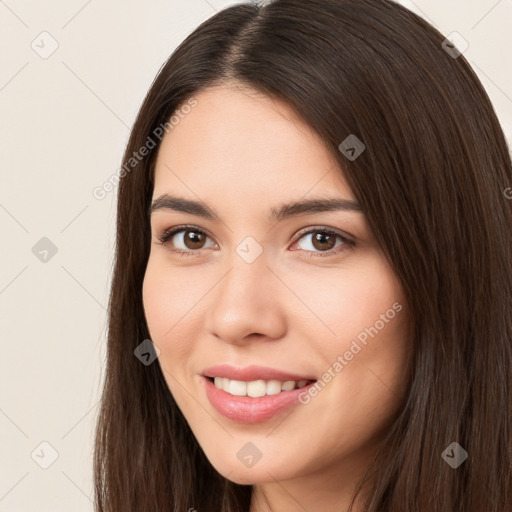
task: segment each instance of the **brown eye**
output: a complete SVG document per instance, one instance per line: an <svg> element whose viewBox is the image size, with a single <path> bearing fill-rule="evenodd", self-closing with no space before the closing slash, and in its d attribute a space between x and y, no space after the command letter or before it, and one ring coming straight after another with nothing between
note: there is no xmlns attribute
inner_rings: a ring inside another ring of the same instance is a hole
<svg viewBox="0 0 512 512"><path fill-rule="evenodd" d="M310 253L310 256L327 256L335 254L354 245L354 242L341 234L331 229L319 227L310 230L300 236L298 241L296 243L301 250ZM340 243L336 243L339 239Z"/></svg>
<svg viewBox="0 0 512 512"><path fill-rule="evenodd" d="M312 245L316 248L320 250L329 250L333 248L336 242L336 236L334 235L323 232L316 232L312 238Z"/></svg>
<svg viewBox="0 0 512 512"><path fill-rule="evenodd" d="M169 250L183 253L188 252L197 252L207 247L206 242L209 237L205 232L192 226L190 227L180 227L172 228L167 230L158 237L162 245L170 245Z"/></svg>
<svg viewBox="0 0 512 512"><path fill-rule="evenodd" d="M188 230L187 228L184 232L183 242L188 249L202 249L206 238L205 234L194 230Z"/></svg>

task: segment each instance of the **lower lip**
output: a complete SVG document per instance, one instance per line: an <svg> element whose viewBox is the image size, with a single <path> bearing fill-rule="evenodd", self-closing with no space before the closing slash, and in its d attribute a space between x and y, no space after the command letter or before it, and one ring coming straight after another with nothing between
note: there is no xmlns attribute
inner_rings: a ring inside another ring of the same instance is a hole
<svg viewBox="0 0 512 512"><path fill-rule="evenodd" d="M277 394L254 398L246 396L235 396L217 388L209 378L202 376L205 383L206 394L213 407L221 414L230 420L241 423L252 424L267 420L295 405L301 404L298 399L300 394L307 391L316 381L306 386L289 391L281 392Z"/></svg>

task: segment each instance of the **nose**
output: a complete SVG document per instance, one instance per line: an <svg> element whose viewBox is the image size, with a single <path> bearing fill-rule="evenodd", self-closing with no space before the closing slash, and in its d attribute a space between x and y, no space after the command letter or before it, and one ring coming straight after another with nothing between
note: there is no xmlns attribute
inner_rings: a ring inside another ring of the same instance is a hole
<svg viewBox="0 0 512 512"><path fill-rule="evenodd" d="M251 338L257 338L266 340L282 338L286 330L285 299L285 287L270 266L263 252L255 261L248 263L235 252L227 264L228 269L213 290L207 315L207 326L209 334L232 344L244 344Z"/></svg>

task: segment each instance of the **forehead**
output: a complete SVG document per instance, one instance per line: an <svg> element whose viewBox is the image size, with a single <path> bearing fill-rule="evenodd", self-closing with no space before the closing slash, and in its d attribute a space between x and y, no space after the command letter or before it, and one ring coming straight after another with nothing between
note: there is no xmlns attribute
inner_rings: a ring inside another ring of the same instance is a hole
<svg viewBox="0 0 512 512"><path fill-rule="evenodd" d="M237 89L225 86L206 89L193 97L197 103L166 133L159 148L155 171L155 187L153 197L170 192L180 192L186 196L196 195L215 204L222 202L238 202L239 208L252 202L280 202L287 199L297 199L309 193L315 194L340 195L348 199L355 199L343 176L340 167L319 136L301 120L292 108L282 102L250 89Z"/></svg>

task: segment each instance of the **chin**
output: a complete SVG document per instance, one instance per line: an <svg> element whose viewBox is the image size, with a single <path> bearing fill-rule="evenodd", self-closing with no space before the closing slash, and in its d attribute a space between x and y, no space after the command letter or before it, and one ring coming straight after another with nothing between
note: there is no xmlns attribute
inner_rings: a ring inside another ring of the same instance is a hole
<svg viewBox="0 0 512 512"><path fill-rule="evenodd" d="M229 481L241 485L252 485L268 483L273 481L269 474L273 474L273 472L267 470L269 469L259 462L257 467L249 468L225 466L221 467L215 466L216 471Z"/></svg>

